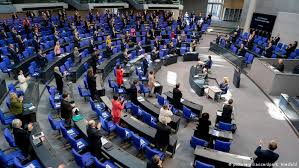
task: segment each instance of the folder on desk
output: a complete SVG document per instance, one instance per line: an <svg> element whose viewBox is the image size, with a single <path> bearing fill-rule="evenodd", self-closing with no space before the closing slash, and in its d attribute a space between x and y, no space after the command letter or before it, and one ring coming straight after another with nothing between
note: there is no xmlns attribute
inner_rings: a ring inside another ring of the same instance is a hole
<svg viewBox="0 0 299 168"><path fill-rule="evenodd" d="M83 119L83 117L79 114L80 115L76 115L72 117L72 120L75 122L79 121Z"/></svg>

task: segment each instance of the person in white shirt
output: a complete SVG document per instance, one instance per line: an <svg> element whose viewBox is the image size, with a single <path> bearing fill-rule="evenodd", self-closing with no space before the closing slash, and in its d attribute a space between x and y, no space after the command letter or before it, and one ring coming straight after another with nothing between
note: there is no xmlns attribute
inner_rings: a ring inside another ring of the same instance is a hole
<svg viewBox="0 0 299 168"><path fill-rule="evenodd" d="M170 123L172 121L171 117L173 114L169 109L169 107L166 103L160 110L159 118L158 118L160 122L165 119L167 123Z"/></svg>
<svg viewBox="0 0 299 168"><path fill-rule="evenodd" d="M29 77L25 77L22 70L20 70L19 72L18 79L19 82L21 84L19 85L21 90L25 93L26 90L28 86L27 81L31 78Z"/></svg>

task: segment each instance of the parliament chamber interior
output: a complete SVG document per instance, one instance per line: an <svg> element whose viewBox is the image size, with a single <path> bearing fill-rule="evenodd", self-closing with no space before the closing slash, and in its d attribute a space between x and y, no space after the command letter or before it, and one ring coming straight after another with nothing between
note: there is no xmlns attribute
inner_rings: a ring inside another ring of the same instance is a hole
<svg viewBox="0 0 299 168"><path fill-rule="evenodd" d="M0 168L75 168L79 167L104 168L181 168L276 167L298 167L299 135L299 50L298 46L299 34L298 28L299 0L49 0L0 0Z"/></svg>

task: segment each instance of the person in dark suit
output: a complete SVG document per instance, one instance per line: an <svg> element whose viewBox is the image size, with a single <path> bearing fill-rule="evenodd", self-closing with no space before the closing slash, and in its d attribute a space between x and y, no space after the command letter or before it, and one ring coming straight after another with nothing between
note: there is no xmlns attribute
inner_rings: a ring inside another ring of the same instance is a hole
<svg viewBox="0 0 299 168"><path fill-rule="evenodd" d="M10 53L10 57L9 58L13 60L15 64L18 64L20 62L18 57L17 52L14 48L13 44L9 44L8 51Z"/></svg>
<svg viewBox="0 0 299 168"><path fill-rule="evenodd" d="M243 56L244 58L246 51L244 47L244 44L241 44L241 45L238 51L238 56Z"/></svg>
<svg viewBox="0 0 299 168"><path fill-rule="evenodd" d="M64 93L63 95L62 93L61 108L61 118L65 119L65 126L66 128L70 128L71 127L72 117L73 113L74 105L69 102L70 97L68 93Z"/></svg>
<svg viewBox="0 0 299 168"><path fill-rule="evenodd" d="M23 129L22 126L22 121L19 119L14 119L12 122L13 132L15 143L18 148L25 154L27 155L31 154L31 148L32 150L30 143L30 135L33 128L33 126L30 122L27 126L27 130Z"/></svg>
<svg viewBox="0 0 299 168"><path fill-rule="evenodd" d="M89 53L91 53L92 54L95 50L94 51L95 45L93 40L91 37L88 48Z"/></svg>
<svg viewBox="0 0 299 168"><path fill-rule="evenodd" d="M48 61L45 56L45 53L41 53L43 52L40 50L37 55L37 62L40 68L41 67L45 67L43 66L47 65Z"/></svg>
<svg viewBox="0 0 299 168"><path fill-rule="evenodd" d="M142 62L143 72L143 76L146 76L147 75L148 67L148 62L146 58L147 57L144 57Z"/></svg>
<svg viewBox="0 0 299 168"><path fill-rule="evenodd" d="M32 41L34 49L37 54L40 49L40 42L34 35L33 39L33 43Z"/></svg>
<svg viewBox="0 0 299 168"><path fill-rule="evenodd" d="M178 85L177 83L174 89L173 87L173 102L174 100L173 105L178 109L182 109L181 99L182 97L182 93L179 88L180 86L179 82Z"/></svg>
<svg viewBox="0 0 299 168"><path fill-rule="evenodd" d="M260 140L260 145L256 148L255 153L255 154L257 157L257 159L256 157L252 166L253 167L271 168L272 168L272 164L276 162L278 160L279 156L280 155L274 152L277 148L277 144L276 141L272 140L270 142L268 146L268 149L263 150L262 147L262 140Z"/></svg>
<svg viewBox="0 0 299 168"><path fill-rule="evenodd" d="M169 137L172 131L170 126L166 125L168 124L166 118L162 117L164 118L161 118L160 122L157 123L157 131L155 135L155 137L156 147L160 150L164 152L166 152L167 146L168 148L169 141Z"/></svg>
<svg viewBox="0 0 299 168"><path fill-rule="evenodd" d="M284 64L282 59L279 59L278 62L278 64L273 66L279 71L282 72L284 72Z"/></svg>
<svg viewBox="0 0 299 168"><path fill-rule="evenodd" d="M106 58L110 58L113 53L111 45L111 43L108 43L106 47L106 55L105 53Z"/></svg>
<svg viewBox="0 0 299 168"><path fill-rule="evenodd" d="M197 137L198 138L203 139L209 142L210 140L209 128L211 124L211 121L209 119L209 114L207 113L203 113L201 116L201 118L199 118L199 122L197 126L193 136Z"/></svg>
<svg viewBox="0 0 299 168"><path fill-rule="evenodd" d="M280 34L278 33L276 37L274 37L272 43L274 44L272 45L277 45L280 40Z"/></svg>
<svg viewBox="0 0 299 168"><path fill-rule="evenodd" d="M99 159L103 158L102 157L101 150L102 144L101 139L102 135L101 130L101 125L99 122L96 126L96 122L94 120L90 120L89 122L88 120L87 132L88 138L88 142L91 154Z"/></svg>
<svg viewBox="0 0 299 168"><path fill-rule="evenodd" d="M88 69L87 74L87 78L88 88L90 92L91 96L92 99L95 100L96 90L96 78L93 72L93 69Z"/></svg>
<svg viewBox="0 0 299 168"><path fill-rule="evenodd" d="M268 58L271 58L273 50L273 46L272 43L269 43L267 47L266 47L264 52L264 56Z"/></svg>
<svg viewBox="0 0 299 168"><path fill-rule="evenodd" d="M129 89L131 91L128 92L129 94L130 99L132 103L137 104L138 102L137 98L138 96L138 91L136 86L137 86L138 81L136 80L134 80Z"/></svg>
<svg viewBox="0 0 299 168"><path fill-rule="evenodd" d="M220 121L227 123L231 123L232 118L231 120L231 118L233 110L233 99L229 99L227 104L224 104L221 117Z"/></svg>
<svg viewBox="0 0 299 168"><path fill-rule="evenodd" d="M93 53L91 55L92 59L91 57L92 60L90 64L92 68L94 74L96 74L97 68L99 57L99 51L98 50Z"/></svg>
<svg viewBox="0 0 299 168"><path fill-rule="evenodd" d="M62 94L63 92L63 81L64 75L60 73L62 72L59 71L59 67L55 66L57 67L54 67L54 77L56 82L57 92L58 90L59 94Z"/></svg>

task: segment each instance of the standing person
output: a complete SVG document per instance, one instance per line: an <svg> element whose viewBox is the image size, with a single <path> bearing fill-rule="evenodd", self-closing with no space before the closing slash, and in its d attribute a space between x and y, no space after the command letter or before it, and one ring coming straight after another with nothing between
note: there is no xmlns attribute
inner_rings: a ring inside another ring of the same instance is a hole
<svg viewBox="0 0 299 168"><path fill-rule="evenodd" d="M91 69L88 69L87 74L87 80L88 88L90 92L91 96L92 99L95 100L96 90L96 78L93 72L93 69L89 68Z"/></svg>
<svg viewBox="0 0 299 168"><path fill-rule="evenodd" d="M173 87L173 106L174 104L175 108L180 109L182 109L181 99L182 97L182 93L179 88L180 86L179 82L178 85L177 83L174 89Z"/></svg>
<svg viewBox="0 0 299 168"><path fill-rule="evenodd" d="M169 106L166 104L164 104L162 108L160 110L159 116L158 118L160 122L164 119L165 119L167 123L170 123L172 121L171 116L174 114L169 110Z"/></svg>
<svg viewBox="0 0 299 168"><path fill-rule="evenodd" d="M16 116L16 118L22 119L23 105L23 97L21 96L18 98L17 94L15 92L11 92L13 93L10 93L10 109L9 107L10 113L11 113Z"/></svg>
<svg viewBox="0 0 299 168"><path fill-rule="evenodd" d="M12 122L13 132L15 143L18 148L27 156L31 153L31 148L32 150L30 143L30 138L31 132L33 128L33 127L32 123L31 123L27 125L27 130L23 129L22 126L22 121L19 119L14 119Z"/></svg>
<svg viewBox="0 0 299 168"><path fill-rule="evenodd" d="M57 41L55 47L54 48L54 52L55 56L59 56L61 53L61 49L59 41Z"/></svg>
<svg viewBox="0 0 299 168"><path fill-rule="evenodd" d="M61 96L62 92L63 94L63 82L64 74L63 76L59 70L59 67L57 66L55 67L54 68L54 76L56 83L57 90Z"/></svg>
<svg viewBox="0 0 299 168"><path fill-rule="evenodd" d="M27 81L31 78L29 77L25 77L22 70L20 70L19 72L18 79L19 82L21 84L19 85L21 90L25 93L26 90L28 86Z"/></svg>
<svg viewBox="0 0 299 168"><path fill-rule="evenodd" d="M169 142L169 136L171 133L171 127L167 125L168 123L166 119L165 118L161 118L161 121L157 123L157 131L155 135L155 139L156 145L158 149L164 152L166 152Z"/></svg>
<svg viewBox="0 0 299 168"><path fill-rule="evenodd" d="M44 67L48 62L48 61L45 56L47 55L44 53L43 54L41 50L39 50L39 51L36 58L37 59L37 63L39 67Z"/></svg>
<svg viewBox="0 0 299 168"><path fill-rule="evenodd" d="M132 103L137 104L138 102L137 98L138 96L137 83L139 82L136 80L135 79L131 85L129 90L130 90L128 93L131 101Z"/></svg>
<svg viewBox="0 0 299 168"><path fill-rule="evenodd" d="M77 47L74 47L74 53L73 51L74 59L74 65L76 65L80 63L81 61L81 59L79 51Z"/></svg>
<svg viewBox="0 0 299 168"><path fill-rule="evenodd" d="M123 83L123 72L124 74L122 67L121 69L121 65L117 65L116 75L116 79L117 81L118 87L121 87Z"/></svg>
<svg viewBox="0 0 299 168"><path fill-rule="evenodd" d="M277 148L277 142L273 140L271 140L268 146L268 149L263 150L262 148L263 142L264 141L260 140L260 144L259 145L256 149L255 152L255 156L256 154L257 158L255 158L254 162L252 166L253 167L271 168L273 167L272 164L276 162L278 160L279 156L280 155L274 152Z"/></svg>
<svg viewBox="0 0 299 168"><path fill-rule="evenodd" d="M97 71L97 67L100 55L99 57L99 53L100 53L97 49L95 52L91 54L92 60L90 64L93 70L93 72L95 75Z"/></svg>
<svg viewBox="0 0 299 168"><path fill-rule="evenodd" d="M193 136L197 137L198 138L203 139L209 142L210 140L209 128L211 124L211 121L209 119L209 114L207 113L203 113L201 117L200 119L199 117L199 121Z"/></svg>
<svg viewBox="0 0 299 168"><path fill-rule="evenodd" d="M224 104L222 113L221 118L220 122L221 121L227 123L231 123L231 119L232 121L231 117L233 110L233 99L229 99L227 104Z"/></svg>
<svg viewBox="0 0 299 168"><path fill-rule="evenodd" d="M14 64L16 64L20 63L20 61L17 54L18 54L18 49L15 50L13 44L9 44L8 51L10 53L10 57L8 57L14 61Z"/></svg>
<svg viewBox="0 0 299 168"><path fill-rule="evenodd" d="M112 117L113 121L115 124L119 124L120 122L121 115L122 111L124 108L124 101L119 99L121 98L118 97L118 96L114 95L112 101Z"/></svg>
<svg viewBox="0 0 299 168"><path fill-rule="evenodd" d="M101 150L102 144L101 140L102 136L101 131L101 125L100 123L96 124L97 123L93 120L89 120L91 121L88 121L87 132L88 138L88 142L91 154L96 157L98 158L96 159L101 159L102 157Z"/></svg>
<svg viewBox="0 0 299 168"><path fill-rule="evenodd" d="M154 89L155 85L154 87L155 81L155 76L153 71L150 71L149 73L148 80L149 78L148 82L148 86L150 90L149 97L153 97L152 96Z"/></svg>
<svg viewBox="0 0 299 168"><path fill-rule="evenodd" d="M74 105L69 102L70 97L68 93L64 93L63 95L62 93L61 108L61 119L62 117L65 121L65 126L66 128L70 128L71 127L72 117L73 113Z"/></svg>
<svg viewBox="0 0 299 168"><path fill-rule="evenodd" d="M144 57L142 63L143 72L143 76L146 76L147 75L148 67L148 62L146 58L147 57Z"/></svg>

